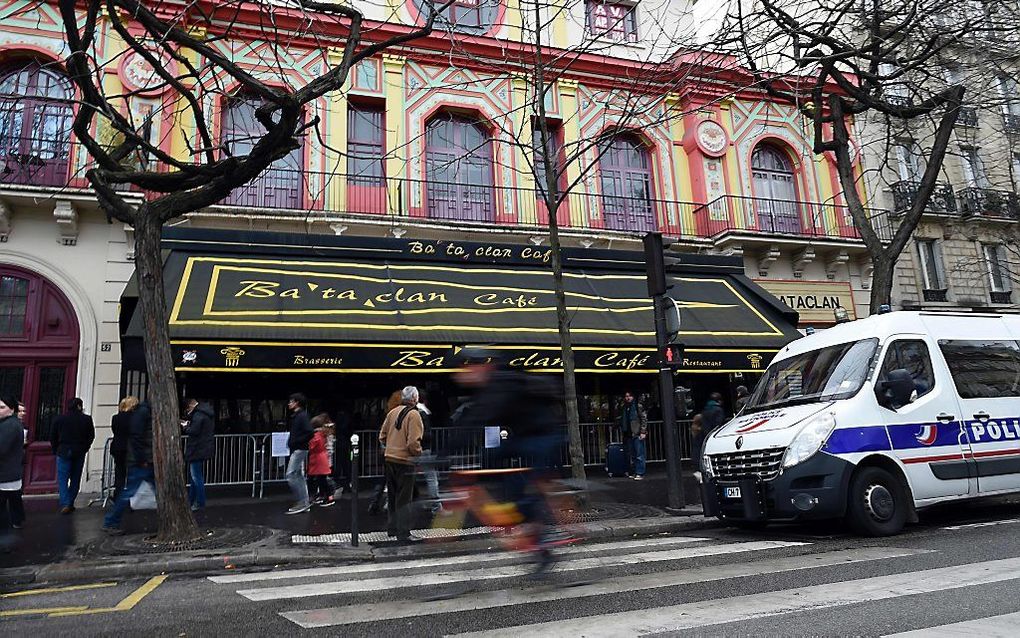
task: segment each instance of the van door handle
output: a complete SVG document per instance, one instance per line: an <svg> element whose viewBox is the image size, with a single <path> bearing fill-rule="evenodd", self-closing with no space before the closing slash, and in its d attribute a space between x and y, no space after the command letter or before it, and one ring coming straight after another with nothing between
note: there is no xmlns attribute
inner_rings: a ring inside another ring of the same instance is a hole
<svg viewBox="0 0 1020 638"><path fill-rule="evenodd" d="M973 415L976 420L983 422L987 422L990 418L990 413L983 411L977 412Z"/></svg>
<svg viewBox="0 0 1020 638"><path fill-rule="evenodd" d="M943 412L936 416L936 420L941 423L947 424L951 423L955 420L956 416Z"/></svg>

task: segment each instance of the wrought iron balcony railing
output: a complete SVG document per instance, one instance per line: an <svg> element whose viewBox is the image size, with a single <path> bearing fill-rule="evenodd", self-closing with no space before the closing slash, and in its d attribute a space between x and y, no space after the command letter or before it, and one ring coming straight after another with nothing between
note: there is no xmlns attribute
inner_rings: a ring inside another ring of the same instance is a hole
<svg viewBox="0 0 1020 638"><path fill-rule="evenodd" d="M846 206L814 202L778 200L731 195L727 195L700 206L694 212L699 233L714 236L727 233L747 233L779 236L783 235L853 239L860 239L860 234ZM889 240L893 236L888 211L876 209L866 209L873 228L882 240Z"/></svg>
<svg viewBox="0 0 1020 638"><path fill-rule="evenodd" d="M1003 121L1005 132L1013 134L1020 134L1020 115L1011 113L1003 113Z"/></svg>
<svg viewBox="0 0 1020 638"><path fill-rule="evenodd" d="M70 144L66 138L19 138L0 138L0 183L47 186L65 186L69 180L70 158Z"/></svg>
<svg viewBox="0 0 1020 638"><path fill-rule="evenodd" d="M996 304L1012 304L1012 291L994 291L990 293L990 299L991 303Z"/></svg>
<svg viewBox="0 0 1020 638"><path fill-rule="evenodd" d="M979 215L990 217L1006 218L1020 220L1020 196L1013 192L982 188L972 187L959 190L957 194L960 202L961 213L966 216Z"/></svg>
<svg viewBox="0 0 1020 638"><path fill-rule="evenodd" d="M979 127L979 117L977 108L973 106L962 106L960 109L957 121L957 125L969 127Z"/></svg>
<svg viewBox="0 0 1020 638"><path fill-rule="evenodd" d="M944 183L937 183L925 209L928 213L941 214L955 214L957 210L957 203L952 186ZM894 207L894 212L902 212L912 208L920 186L920 182L904 180L894 183L890 187L893 195Z"/></svg>

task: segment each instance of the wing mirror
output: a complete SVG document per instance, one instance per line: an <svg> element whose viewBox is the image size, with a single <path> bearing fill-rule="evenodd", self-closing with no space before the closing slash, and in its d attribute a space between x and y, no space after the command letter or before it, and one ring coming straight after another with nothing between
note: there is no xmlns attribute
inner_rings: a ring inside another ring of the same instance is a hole
<svg viewBox="0 0 1020 638"><path fill-rule="evenodd" d="M910 403L915 389L915 384L911 373L905 369L895 369L890 372L885 380L879 382L876 386L875 391L878 402L881 406L894 411Z"/></svg>

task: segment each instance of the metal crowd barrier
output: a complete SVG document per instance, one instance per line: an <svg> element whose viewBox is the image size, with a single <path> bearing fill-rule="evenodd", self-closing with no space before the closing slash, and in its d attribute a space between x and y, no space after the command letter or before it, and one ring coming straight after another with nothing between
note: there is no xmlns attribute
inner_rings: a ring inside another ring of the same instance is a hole
<svg viewBox="0 0 1020 638"><path fill-rule="evenodd" d="M205 464L206 486L225 486L252 485L252 498L263 496L265 484L286 482L287 457L273 457L271 447L272 433L260 434L229 434L215 435L215 453ZM446 427L431 429L431 450L451 459L451 465L457 468L482 467L486 461L486 454L494 453L484 448L484 432L473 428ZM588 467L605 465L606 449L610 442L619 441L620 434L615 423L581 423L581 434L585 463ZM378 430L357 430L361 443L358 472L361 478L378 478L383 476L383 453L378 441ZM646 442L647 463L666 461L662 421L649 421ZM111 499L114 489L114 465L110 450L112 437L104 443L100 500ZM682 459L689 460L691 447L690 421L679 421L678 426ZM569 451L564 430L564 443L561 447L560 460L562 465L569 466ZM187 438L182 436L182 447Z"/></svg>

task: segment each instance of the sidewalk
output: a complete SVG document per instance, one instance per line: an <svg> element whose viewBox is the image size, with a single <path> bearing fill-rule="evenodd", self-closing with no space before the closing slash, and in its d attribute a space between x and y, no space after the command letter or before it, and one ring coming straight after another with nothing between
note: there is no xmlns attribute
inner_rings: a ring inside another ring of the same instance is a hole
<svg viewBox="0 0 1020 638"><path fill-rule="evenodd" d="M85 495L79 498L80 507L72 515L59 515L55 498L26 498L27 521L12 552L0 555L0 582L58 578L74 580L75 568L84 577L97 577L100 573L117 574L114 564L120 564L122 571L197 570L249 567L265 565L380 559L425 553L447 553L477 549L476 545L492 545L487 539L429 544L411 548L394 548L385 543L374 546L363 542L360 548L352 548L345 542L328 546L291 543L292 534L312 537L350 533L351 501L348 493L331 508L314 508L308 513L289 516L284 513L291 503L285 485L268 487L263 499L251 499L250 488L210 488L208 506L195 517L201 529L234 533L233 537L247 541L230 547L230 534L224 535L226 545L159 555L147 554L142 539L156 531L155 511L131 512L124 518L124 529L130 536L110 539L101 532L104 511L99 504L87 508ZM685 476L686 501L695 503L678 516L666 511L665 467L653 466L644 481L606 477L600 469L593 469L589 478L592 513L578 518L581 533L594 537L647 534L714 524L700 516L696 485ZM366 513L373 483L362 484L359 494L359 532L385 531L385 514L371 516ZM428 514L420 511L414 527L428 527ZM122 538L130 538L139 551L123 550Z"/></svg>

